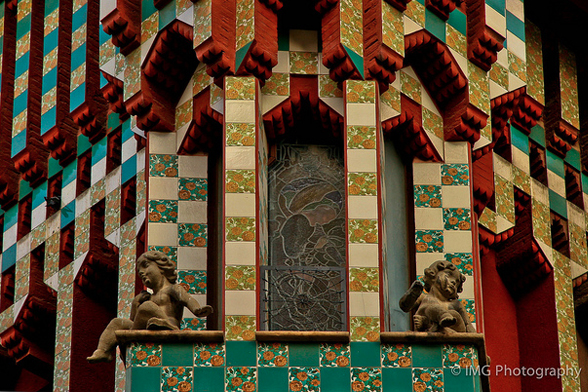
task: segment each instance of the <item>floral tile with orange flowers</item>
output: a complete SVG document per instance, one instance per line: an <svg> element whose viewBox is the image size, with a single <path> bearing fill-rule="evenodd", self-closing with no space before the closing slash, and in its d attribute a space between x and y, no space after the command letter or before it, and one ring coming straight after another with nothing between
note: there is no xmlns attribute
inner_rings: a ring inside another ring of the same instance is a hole
<svg viewBox="0 0 588 392"><path fill-rule="evenodd" d="M207 224L201 224L195 223L193 224L179 224L178 228L179 246L184 246L207 247Z"/></svg>
<svg viewBox="0 0 588 392"><path fill-rule="evenodd" d="M193 371L192 367L186 367L181 366L177 367L162 367L161 388L161 392L188 392L193 390Z"/></svg>
<svg viewBox="0 0 588 392"><path fill-rule="evenodd" d="M382 372L380 368L373 368L351 368L351 374L352 390L355 391L376 392L380 392L382 387Z"/></svg>
<svg viewBox="0 0 588 392"><path fill-rule="evenodd" d="M217 367L225 365L225 348L224 344L214 343L196 343L194 346L194 365L198 366Z"/></svg>
<svg viewBox="0 0 588 392"><path fill-rule="evenodd" d="M291 391L310 392L320 392L320 373L318 368L310 367L291 367L289 370L288 383Z"/></svg>
<svg viewBox="0 0 588 392"><path fill-rule="evenodd" d="M149 170L150 169L149 175L155 177L178 177L178 159L176 155L162 154L150 154Z"/></svg>
<svg viewBox="0 0 588 392"><path fill-rule="evenodd" d="M414 197L415 207L429 207L436 208L441 207L441 202L442 198L441 191L441 186L435 185L414 185Z"/></svg>
<svg viewBox="0 0 588 392"><path fill-rule="evenodd" d="M200 178L180 178L178 182L178 196L179 200L207 201L208 187L208 180Z"/></svg>
<svg viewBox="0 0 588 392"><path fill-rule="evenodd" d="M258 355L257 359L258 363L258 366L271 367L284 367L288 366L288 345L281 343L258 343L257 349Z"/></svg>
<svg viewBox="0 0 588 392"><path fill-rule="evenodd" d="M128 356L128 360L131 366L157 366L161 365L162 349L161 344L145 343L132 343L129 347Z"/></svg>
<svg viewBox="0 0 588 392"><path fill-rule="evenodd" d="M471 345L447 345L447 344L443 346L443 367L448 368L458 366L462 368L466 368L471 366L476 367L478 366L478 358L477 351L475 347Z"/></svg>
<svg viewBox="0 0 588 392"><path fill-rule="evenodd" d="M414 392L443 392L444 390L443 385L444 387L443 373L441 369L433 368L415 368L412 370L413 384L413 388Z"/></svg>
<svg viewBox="0 0 588 392"><path fill-rule="evenodd" d="M178 284L184 288L190 294L206 294L207 288L207 275L206 271L180 270L176 273L178 273Z"/></svg>
<svg viewBox="0 0 588 392"><path fill-rule="evenodd" d="M385 344L381 346L381 351L382 367L412 367L412 349L410 345L402 344L395 344L393 345Z"/></svg>
<svg viewBox="0 0 588 392"><path fill-rule="evenodd" d="M225 384L226 392L254 392L257 388L257 369L254 367L226 367Z"/></svg>
<svg viewBox="0 0 588 392"><path fill-rule="evenodd" d="M348 344L343 344L339 343L331 344L325 343L320 345L320 363L321 367L349 367L350 361L350 348Z"/></svg>
<svg viewBox="0 0 588 392"><path fill-rule="evenodd" d="M463 208L443 208L443 214L444 226L445 230L471 230L471 225L470 210Z"/></svg>

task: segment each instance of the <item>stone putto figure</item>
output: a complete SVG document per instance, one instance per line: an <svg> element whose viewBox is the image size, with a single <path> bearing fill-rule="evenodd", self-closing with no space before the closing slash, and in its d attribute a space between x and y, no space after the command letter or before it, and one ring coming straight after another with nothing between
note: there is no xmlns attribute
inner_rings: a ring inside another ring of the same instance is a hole
<svg viewBox="0 0 588 392"><path fill-rule="evenodd" d="M466 277L450 261L438 260L424 270L424 285L416 279L399 302L400 308L406 312L415 311L413 320L415 329L419 331L448 333L465 332L475 332L467 314L461 302L458 298L458 294L462 291Z"/></svg>
<svg viewBox="0 0 588 392"><path fill-rule="evenodd" d="M187 307L196 317L205 317L213 312L212 307L207 305L202 307L185 289L176 283L177 275L174 262L164 253L156 251L147 251L137 259L137 271L145 286L153 292L143 291L132 300L130 319L116 318L110 321L100 337L97 349L87 359L90 363L111 361L114 357L114 350L117 344L115 330L179 330L184 307Z"/></svg>

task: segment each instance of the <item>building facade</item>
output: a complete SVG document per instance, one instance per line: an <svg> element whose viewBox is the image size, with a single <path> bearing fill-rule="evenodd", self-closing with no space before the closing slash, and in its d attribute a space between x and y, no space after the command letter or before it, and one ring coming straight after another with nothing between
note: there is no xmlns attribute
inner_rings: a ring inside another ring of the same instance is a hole
<svg viewBox="0 0 588 392"><path fill-rule="evenodd" d="M1 232L0 335L1 389L19 391L382 391L588 391L588 379L579 372L588 362L584 337L588 272L588 156L585 43L587 6L576 0L555 3L512 0L49 0L0 1L0 224ZM164 251L176 262L179 283L202 304L212 304L216 313L202 320L185 311L181 326L189 339L169 341L129 338L114 363L91 365L86 362L110 318L129 317L132 298L144 288L134 269L137 256L148 250ZM423 279L423 270L437 260L448 261L467 277L459 299L477 333L441 336L412 332L413 320L397 303L413 281Z"/></svg>

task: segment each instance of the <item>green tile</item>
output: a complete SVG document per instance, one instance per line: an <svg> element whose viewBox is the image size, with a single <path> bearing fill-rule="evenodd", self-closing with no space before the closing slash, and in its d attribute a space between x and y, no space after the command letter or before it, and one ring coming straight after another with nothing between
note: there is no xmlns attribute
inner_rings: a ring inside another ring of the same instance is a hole
<svg viewBox="0 0 588 392"><path fill-rule="evenodd" d="M413 367L442 367L442 346L438 345L413 345L412 348L412 353Z"/></svg>
<svg viewBox="0 0 588 392"><path fill-rule="evenodd" d="M530 139L533 140L539 144L544 147L546 146L545 133L544 129L541 126L537 125L531 129Z"/></svg>
<svg viewBox="0 0 588 392"><path fill-rule="evenodd" d="M565 178L565 174L564 163L562 159L554 153L548 150L546 152L547 169L550 170L562 178Z"/></svg>
<svg viewBox="0 0 588 392"><path fill-rule="evenodd" d="M573 148L566 154L565 161L567 163L576 169L580 171L582 170L581 165L581 161L580 152Z"/></svg>
<svg viewBox="0 0 588 392"><path fill-rule="evenodd" d="M527 135L513 126L510 127L511 133L511 140L512 144L528 155L529 155L529 139Z"/></svg>
<svg viewBox="0 0 588 392"><path fill-rule="evenodd" d="M446 41L446 25L444 21L431 11L429 9L425 9L425 28L440 40L445 43Z"/></svg>
<svg viewBox="0 0 588 392"><path fill-rule="evenodd" d="M290 344L289 347L289 362L290 366L305 366L312 367L310 366L319 367L319 344Z"/></svg>
<svg viewBox="0 0 588 392"><path fill-rule="evenodd" d="M453 374L454 369L444 369L444 382L445 390L450 391L471 392L475 392L475 387L474 376L467 374L466 373L465 369L458 368L458 370L462 370L457 375Z"/></svg>
<svg viewBox="0 0 588 392"><path fill-rule="evenodd" d="M563 217L563 218L567 219L567 204L566 199L550 189L549 192L549 197L550 209Z"/></svg>
<svg viewBox="0 0 588 392"><path fill-rule="evenodd" d="M321 387L321 392L332 392L351 391L351 377L349 368L323 367L320 369ZM406 390L410 392L410 389Z"/></svg>
<svg viewBox="0 0 588 392"><path fill-rule="evenodd" d="M160 387L161 367L133 367L126 370L131 373L130 380L130 386L127 386L127 390L131 392L160 392Z"/></svg>
<svg viewBox="0 0 588 392"><path fill-rule="evenodd" d="M26 181L22 179L20 180L19 191L19 200L23 199L24 197L28 195L32 192L32 188L31 188L29 183Z"/></svg>
<svg viewBox="0 0 588 392"><path fill-rule="evenodd" d="M88 137L84 135L79 135L78 137L77 150L77 156L80 156L90 148L93 146L90 142Z"/></svg>
<svg viewBox="0 0 588 392"><path fill-rule="evenodd" d="M203 392L215 392L224 391L224 375L225 367L194 367L193 372L194 387L194 391Z"/></svg>
<svg viewBox="0 0 588 392"><path fill-rule="evenodd" d="M582 189L584 193L588 193L588 177L586 174L582 173L581 174Z"/></svg>
<svg viewBox="0 0 588 392"><path fill-rule="evenodd" d="M454 11L450 13L447 23L464 35L468 34L467 33L467 24L466 15L459 10L460 9L455 9Z"/></svg>
<svg viewBox="0 0 588 392"><path fill-rule="evenodd" d="M382 392L399 392L412 391L412 372L411 368L382 368Z"/></svg>
<svg viewBox="0 0 588 392"><path fill-rule="evenodd" d="M113 112L108 115L107 122L107 128L112 129L117 128L120 124L120 118L118 114Z"/></svg>
<svg viewBox="0 0 588 392"><path fill-rule="evenodd" d="M176 15L176 6L175 2L170 2L159 11L159 28L162 29L175 19Z"/></svg>
<svg viewBox="0 0 588 392"><path fill-rule="evenodd" d="M381 366L380 349L380 342L350 342L350 351L351 367L377 367Z"/></svg>
<svg viewBox="0 0 588 392"><path fill-rule="evenodd" d="M246 341L227 341L226 346L227 366L256 366L256 342Z"/></svg>
<svg viewBox="0 0 588 392"><path fill-rule="evenodd" d="M269 392L288 392L288 368L286 367L281 368L273 367L258 367L258 391ZM324 386L321 390L324 391Z"/></svg>
<svg viewBox="0 0 588 392"><path fill-rule="evenodd" d="M181 343L177 344L162 344L162 366L191 366L194 364L193 359L193 353L194 349L192 343Z"/></svg>
<svg viewBox="0 0 588 392"><path fill-rule="evenodd" d="M50 178L54 175L58 173L62 170L62 166L59 163L59 161L51 157L50 157L48 161L48 177Z"/></svg>
<svg viewBox="0 0 588 392"><path fill-rule="evenodd" d="M487 4L495 10L501 15L504 15L506 6L505 1L506 0L486 0L486 4Z"/></svg>

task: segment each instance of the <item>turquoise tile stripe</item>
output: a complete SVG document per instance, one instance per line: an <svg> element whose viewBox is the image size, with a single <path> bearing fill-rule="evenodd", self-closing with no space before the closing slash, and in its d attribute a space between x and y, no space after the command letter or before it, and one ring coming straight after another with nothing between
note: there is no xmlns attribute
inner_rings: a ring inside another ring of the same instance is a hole
<svg viewBox="0 0 588 392"><path fill-rule="evenodd" d="M383 351L389 352L395 345L383 345L371 342L353 342L349 344L352 364L364 363L364 366L318 366L319 343L305 343L281 344L280 347L288 347L289 364L282 367L255 366L255 358L268 352L259 349L267 347L268 343L230 341L225 343L227 362L217 362L216 366L205 362L194 365L193 350L196 344L200 348L203 343L187 344L162 344L161 361L154 366L145 367L146 363L135 360L133 356L141 350L129 351L129 362L131 366L127 371L127 378L131 383L129 391L133 392L157 390L165 381L164 373L167 366L183 367L186 374L193 374L192 391L215 391L236 390L237 386L230 385L229 373L234 374L236 369L253 376L250 380L256 383L256 390L266 392L287 392L291 390L291 381L302 380L303 387L312 387L308 381L319 380L316 391L325 392L351 391L354 384L360 381L367 383L365 390L387 392L412 391L414 382L421 381L420 374L429 373L436 380L441 380L445 384L437 391L447 391L474 392L479 384L479 376L464 368L455 368L456 359L443 359L448 352L459 352L465 346L418 345L406 346L412 348L412 363L382 367L381 360ZM301 371L308 375L308 379L298 378ZM468 355L478 356L476 349ZM212 345L208 351L213 352Z"/></svg>
<svg viewBox="0 0 588 392"><path fill-rule="evenodd" d="M551 151L548 150L546 151L547 169L550 170L562 178L565 178L565 176L564 161Z"/></svg>
<svg viewBox="0 0 588 392"><path fill-rule="evenodd" d="M506 18L507 30L512 33L524 42L525 40L525 27L524 22L519 19L507 10L506 12Z"/></svg>

